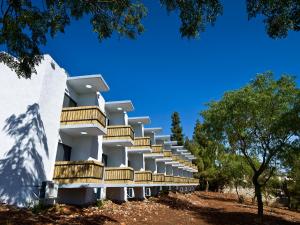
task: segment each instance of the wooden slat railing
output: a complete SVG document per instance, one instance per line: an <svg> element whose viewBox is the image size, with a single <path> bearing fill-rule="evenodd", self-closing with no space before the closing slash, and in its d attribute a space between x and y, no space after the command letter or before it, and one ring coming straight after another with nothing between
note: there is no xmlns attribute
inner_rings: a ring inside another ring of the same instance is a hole
<svg viewBox="0 0 300 225"><path fill-rule="evenodd" d="M134 179L134 172L133 168L129 167L105 167L105 171L104 180L107 182L124 183L124 182L133 181Z"/></svg>
<svg viewBox="0 0 300 225"><path fill-rule="evenodd" d="M151 147L152 149L152 153L162 153L163 151L163 146L161 145L152 145Z"/></svg>
<svg viewBox="0 0 300 225"><path fill-rule="evenodd" d="M104 136L105 141L106 140L113 139L123 139L121 138L129 139L133 141L134 139L134 132L131 126L126 125L123 125L119 126L108 126L107 129L107 135Z"/></svg>
<svg viewBox="0 0 300 225"><path fill-rule="evenodd" d="M164 150L163 153L164 157L172 157L172 153L173 152L169 151Z"/></svg>
<svg viewBox="0 0 300 225"><path fill-rule="evenodd" d="M158 174L153 174L152 177L153 182L164 182L165 180L165 175L161 173L156 173Z"/></svg>
<svg viewBox="0 0 300 225"><path fill-rule="evenodd" d="M175 178L171 175L165 175L165 182L168 183L173 183L174 179Z"/></svg>
<svg viewBox="0 0 300 225"><path fill-rule="evenodd" d="M150 171L135 171L135 179L134 177L135 182L151 182L152 180L152 172Z"/></svg>
<svg viewBox="0 0 300 225"><path fill-rule="evenodd" d="M178 176L174 176L173 178L173 182L176 183L181 183L181 177Z"/></svg>
<svg viewBox="0 0 300 225"><path fill-rule="evenodd" d="M62 125L86 124L91 124L89 123L95 124L99 124L103 127L105 128L106 126L106 117L104 113L102 112L98 106L81 106L77 107L71 107L63 108L62 111L60 121Z"/></svg>
<svg viewBox="0 0 300 225"><path fill-rule="evenodd" d="M199 184L199 179L195 178L190 178L190 182L194 184Z"/></svg>
<svg viewBox="0 0 300 225"><path fill-rule="evenodd" d="M135 137L134 140L134 145L128 148L130 149L145 148L149 148L147 149L151 148L150 139L150 137Z"/></svg>
<svg viewBox="0 0 300 225"><path fill-rule="evenodd" d="M103 173L104 167L100 162L96 161L57 161L56 163L55 161L55 166L53 180L63 184L78 183L99 183L102 181L103 177Z"/></svg>

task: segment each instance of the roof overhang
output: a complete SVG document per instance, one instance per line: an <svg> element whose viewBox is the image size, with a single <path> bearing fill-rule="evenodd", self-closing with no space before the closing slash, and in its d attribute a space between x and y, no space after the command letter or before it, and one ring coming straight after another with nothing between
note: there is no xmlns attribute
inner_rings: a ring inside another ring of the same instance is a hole
<svg viewBox="0 0 300 225"><path fill-rule="evenodd" d="M171 146L172 149L178 149L176 150L182 149L185 147L183 146Z"/></svg>
<svg viewBox="0 0 300 225"><path fill-rule="evenodd" d="M152 133L156 134L161 132L162 130L162 128L161 127L157 127L155 128L144 128L144 133Z"/></svg>
<svg viewBox="0 0 300 225"><path fill-rule="evenodd" d="M164 142L164 143L170 140L170 135L158 135L154 137L156 138L154 139L159 140L163 140Z"/></svg>
<svg viewBox="0 0 300 225"><path fill-rule="evenodd" d="M134 110L134 107L131 101L129 100L125 100L121 101L110 101L105 103L105 109L109 112L113 112L124 111L129 112Z"/></svg>
<svg viewBox="0 0 300 225"><path fill-rule="evenodd" d="M109 90L109 87L103 78L100 74L96 74L94 75L88 75L80 76L68 77L67 79L67 83L76 93L80 94L84 94L95 93L99 91L101 92L105 92Z"/></svg>
<svg viewBox="0 0 300 225"><path fill-rule="evenodd" d="M128 119L128 123L133 125L134 124L148 124L152 121L150 121L150 117L148 116L143 116L141 117L129 117Z"/></svg>

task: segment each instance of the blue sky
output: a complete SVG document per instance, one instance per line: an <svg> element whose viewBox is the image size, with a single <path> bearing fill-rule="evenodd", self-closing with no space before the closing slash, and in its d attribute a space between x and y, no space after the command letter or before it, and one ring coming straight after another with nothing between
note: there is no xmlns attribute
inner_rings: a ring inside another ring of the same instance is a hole
<svg viewBox="0 0 300 225"><path fill-rule="evenodd" d="M190 40L182 39L178 31L179 27L179 21L175 14L167 15L165 9L160 7L157 1L147 1L149 10L148 16L144 21L146 32L136 40L114 37L99 44L96 34L92 32L88 18L73 23L66 30L65 34L58 35L55 39L49 41L44 49L44 53L49 53L71 75L79 75L101 73L111 88L110 92L103 94L107 100L122 100L129 99L133 101L136 110L129 115L136 116L150 115L152 122L152 126L162 126L166 135L170 132L170 116L173 111L179 111L185 135L191 136L195 120L199 117L199 112L205 108L205 103L219 99L225 91L239 88L254 78L255 74L269 70L273 71L277 77L283 73L299 75L300 71L299 55L300 49L300 33L291 32L288 38L281 40L272 40L266 35L264 26L259 18L248 22L246 12L245 1L240 1L224 0L224 13L218 20L214 27L210 27L196 40Z"/></svg>

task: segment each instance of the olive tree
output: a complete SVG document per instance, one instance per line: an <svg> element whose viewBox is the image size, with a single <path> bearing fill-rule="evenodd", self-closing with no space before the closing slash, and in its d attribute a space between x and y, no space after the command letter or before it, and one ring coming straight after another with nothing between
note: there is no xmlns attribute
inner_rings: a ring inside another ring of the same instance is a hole
<svg viewBox="0 0 300 225"><path fill-rule="evenodd" d="M283 153L288 154L290 147L298 137L294 130L290 125L295 120L299 120L299 112L294 111L295 105L299 97L299 91L293 77L284 75L280 79L275 80L271 72L256 75L256 78L243 88L225 93L223 97L218 101L212 102L208 104L208 109L201 113L204 119L204 126L208 134L217 140L221 141L233 151L243 155L253 171L252 181L254 186L258 205L258 214L261 219L263 218L263 211L262 188L272 176L280 162L280 157ZM256 163L254 159L258 159L260 163Z"/></svg>

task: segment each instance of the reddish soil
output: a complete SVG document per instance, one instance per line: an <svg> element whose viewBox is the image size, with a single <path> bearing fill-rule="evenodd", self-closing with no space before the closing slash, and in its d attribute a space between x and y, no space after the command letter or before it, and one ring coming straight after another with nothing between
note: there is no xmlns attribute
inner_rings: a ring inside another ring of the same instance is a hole
<svg viewBox="0 0 300 225"><path fill-rule="evenodd" d="M174 193L156 198L151 198L142 202L134 201L125 203L120 205L107 201L102 208L94 207L80 208L72 206L58 205L37 214L33 214L30 210L20 209L3 205L0 205L0 224L31 224L70 224L74 225L81 224L119 224L123 225L136 224L150 225L154 224L171 225L177 224L184 225L251 225L259 224L256 215L256 206L252 205L248 202L244 204L237 203L234 195L214 193L196 192L192 194L184 194ZM265 207L265 211L264 224L271 225L300 225L300 212L294 212L284 209Z"/></svg>

